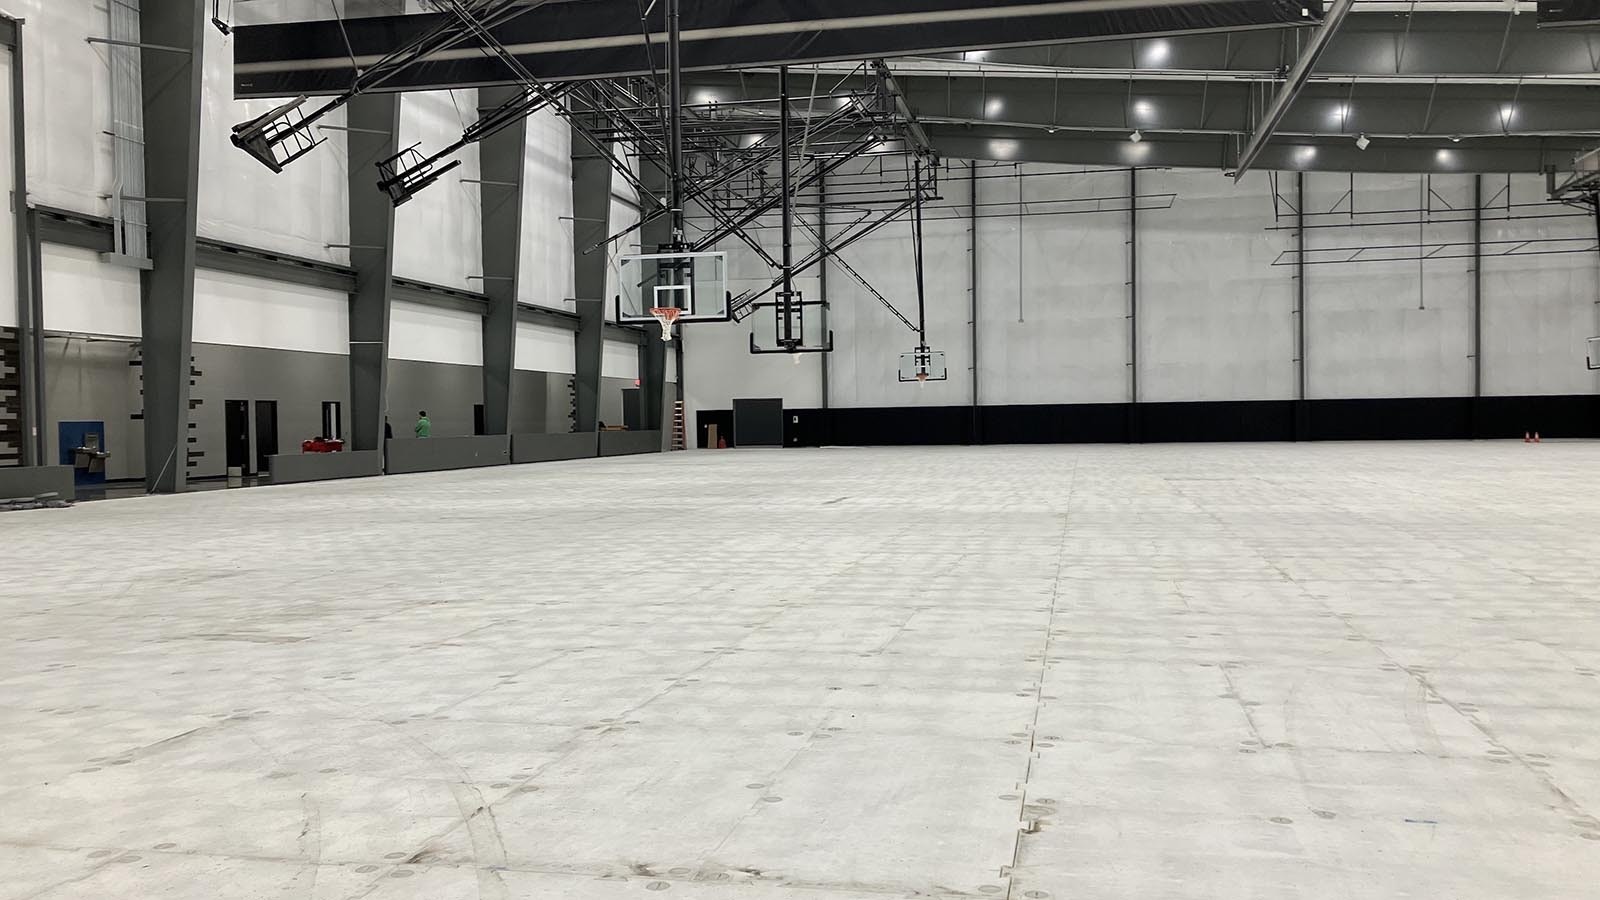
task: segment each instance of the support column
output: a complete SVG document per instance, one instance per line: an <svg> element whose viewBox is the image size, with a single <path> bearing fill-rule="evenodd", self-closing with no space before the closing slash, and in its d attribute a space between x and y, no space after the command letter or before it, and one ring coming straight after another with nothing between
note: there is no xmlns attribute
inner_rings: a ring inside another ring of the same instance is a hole
<svg viewBox="0 0 1600 900"><path fill-rule="evenodd" d="M395 210L389 198L377 188L375 164L398 153L401 94L360 94L347 105L350 257L355 274L355 289L351 296L349 314L350 354L351 444L355 451L384 450L385 422L395 219Z"/></svg>
<svg viewBox="0 0 1600 900"><path fill-rule="evenodd" d="M509 434L513 406L516 401L514 387L518 296L520 283L520 246L522 230L522 193L527 120L521 119L488 137L479 143L481 181L479 185L482 231L483 291L490 303L482 324L484 421L486 435ZM480 88L479 101L482 110L497 109L523 92L513 87Z"/></svg>
<svg viewBox="0 0 1600 900"><path fill-rule="evenodd" d="M664 404L666 399L665 382L667 352L674 345L681 350L691 326L678 325L676 329L676 337L671 345L659 339L659 334L654 328L647 328L649 334L638 350L642 427L647 430L659 430L668 419ZM641 247L645 253L673 251L673 221L671 217L659 217L640 228ZM641 172L641 182L652 188L659 186L665 195L673 197L670 173L645 162ZM664 435L663 448L670 446L669 436ZM680 359L679 378L683 378Z"/></svg>
<svg viewBox="0 0 1600 900"><path fill-rule="evenodd" d="M1295 216L1296 263L1294 276L1295 286L1295 335L1296 399L1294 421L1295 440L1310 440L1310 429L1306 361L1307 339L1306 305L1307 289L1305 256L1306 252L1306 238L1304 212L1306 204L1305 177L1303 172L1297 172L1295 178L1296 189Z"/></svg>
<svg viewBox="0 0 1600 900"><path fill-rule="evenodd" d="M141 68L146 140L145 168L150 257L154 267L143 274L141 300L144 439L147 490L172 494L185 490L187 478L199 153L200 109L205 16L203 0L172 0L143 3L140 14L141 40L151 44L190 48L189 52L143 51Z"/></svg>
<svg viewBox="0 0 1600 900"><path fill-rule="evenodd" d="M606 249L603 245L585 253L591 247L609 235L611 165L579 136L574 125L572 162L574 277L579 322L575 337L575 431L580 433L597 431L604 326L609 299L605 297Z"/></svg>
<svg viewBox="0 0 1600 900"><path fill-rule="evenodd" d="M977 230L977 209L978 197L977 160L969 162L969 293L971 368L970 376L971 398L971 426L973 444L984 444L981 423L979 368L978 301L979 271L979 250Z"/></svg>
<svg viewBox="0 0 1600 900"><path fill-rule="evenodd" d="M1129 442L1137 443L1142 441L1141 425L1138 405L1140 401L1139 377L1138 274L1138 228L1137 203L1138 189L1137 168L1130 168L1128 184L1129 208L1128 266L1129 330L1129 382L1130 400L1127 429Z"/></svg>
<svg viewBox="0 0 1600 900"><path fill-rule="evenodd" d="M42 296L33 273L36 237L35 215L27 203L25 89L23 55L23 29L21 21L10 20L14 37L10 45L12 57L10 92L12 99L12 208L15 226L15 276L20 356L20 382L17 395L20 408L21 464L27 466L48 464L45 425Z"/></svg>
<svg viewBox="0 0 1600 900"><path fill-rule="evenodd" d="M819 162L817 179L818 241L819 247L827 247L828 212L827 206L826 175ZM828 280L829 258L824 258L818 266L820 299L823 304L819 309L821 318L821 333L830 334L829 313L832 303L827 289ZM819 363L821 398L821 408L826 409L830 408L830 361L833 353L822 353Z"/></svg>
<svg viewBox="0 0 1600 900"><path fill-rule="evenodd" d="M1473 362L1473 398L1482 397L1482 251L1482 207L1483 175L1474 175L1473 253L1471 262L1473 311L1472 354Z"/></svg>

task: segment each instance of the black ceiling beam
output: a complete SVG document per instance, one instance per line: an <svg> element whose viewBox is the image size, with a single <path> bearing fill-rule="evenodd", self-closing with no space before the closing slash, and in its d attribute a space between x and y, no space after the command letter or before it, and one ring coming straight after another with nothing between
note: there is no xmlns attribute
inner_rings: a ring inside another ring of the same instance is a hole
<svg viewBox="0 0 1600 900"><path fill-rule="evenodd" d="M684 12L684 67L687 71L830 61L1127 37L1311 25L1321 20L1323 0L1228 0L1222 3L1173 0L839 0L703 0ZM235 28L235 97L240 99L342 93L350 88L359 71L440 25L442 15L422 14L249 26ZM550 82L647 74L660 56L660 36L651 36L656 53L647 55L635 0L588 0L547 3L490 30L495 38L534 76ZM476 37L468 37L387 79L376 90L403 91L504 84L514 81L508 67Z"/></svg>

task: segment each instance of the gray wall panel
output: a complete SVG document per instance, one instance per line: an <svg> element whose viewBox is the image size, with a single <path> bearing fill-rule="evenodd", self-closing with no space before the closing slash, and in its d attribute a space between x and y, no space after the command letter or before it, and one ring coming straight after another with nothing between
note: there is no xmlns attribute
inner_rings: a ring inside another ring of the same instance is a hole
<svg viewBox="0 0 1600 900"><path fill-rule="evenodd" d="M516 463L529 463L598 457L598 435L593 432L567 434L513 434L511 440L511 462Z"/></svg>
<svg viewBox="0 0 1600 900"><path fill-rule="evenodd" d="M393 359L388 366L387 408L396 439L411 439L418 411L428 412L434 437L472 436L474 432L474 406L483 402L481 367Z"/></svg>
<svg viewBox="0 0 1600 900"><path fill-rule="evenodd" d="M0 467L0 500L32 498L49 493L57 494L59 500L74 500L74 476L72 467L51 465L46 466L12 467Z"/></svg>
<svg viewBox="0 0 1600 900"><path fill-rule="evenodd" d="M503 435L477 436L395 440L388 443L388 474L399 474L504 465L510 461L510 437Z"/></svg>
<svg viewBox="0 0 1600 900"><path fill-rule="evenodd" d="M143 423L130 418L141 409L139 394L139 370L129 365L134 350L130 342L52 336L45 341L44 369L47 419L43 424L47 445L47 462L59 463L58 424L63 421L103 421L106 429L106 448L112 454L105 465L108 479L135 479L144 477Z"/></svg>
<svg viewBox="0 0 1600 900"><path fill-rule="evenodd" d="M204 400L190 415L197 427L191 431L198 441L190 446L205 452L191 473L193 477L220 476L226 474L225 400L277 401L279 453L297 453L301 441L322 435L322 402L342 403L344 439L351 440L348 356L209 344L194 344L195 366L202 372L191 390L194 398ZM255 402L250 403L251 448L257 447ZM250 469L256 468L253 448Z"/></svg>
<svg viewBox="0 0 1600 900"><path fill-rule="evenodd" d="M283 484L360 477L379 476L383 474L383 451L351 451L334 453L291 453L269 457L269 464L273 484Z"/></svg>
<svg viewBox="0 0 1600 900"><path fill-rule="evenodd" d="M644 431L616 432L608 431L600 433L599 454L603 457L659 452L662 450L663 431Z"/></svg>

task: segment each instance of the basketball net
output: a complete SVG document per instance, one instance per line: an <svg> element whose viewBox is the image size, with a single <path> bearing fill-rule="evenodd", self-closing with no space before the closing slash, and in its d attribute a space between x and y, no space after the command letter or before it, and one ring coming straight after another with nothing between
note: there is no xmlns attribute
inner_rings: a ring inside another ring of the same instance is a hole
<svg viewBox="0 0 1600 900"><path fill-rule="evenodd" d="M682 314L682 309L671 307L661 308L657 307L650 310L651 315L657 319L661 325L662 331L662 341L669 343L672 339L672 328Z"/></svg>

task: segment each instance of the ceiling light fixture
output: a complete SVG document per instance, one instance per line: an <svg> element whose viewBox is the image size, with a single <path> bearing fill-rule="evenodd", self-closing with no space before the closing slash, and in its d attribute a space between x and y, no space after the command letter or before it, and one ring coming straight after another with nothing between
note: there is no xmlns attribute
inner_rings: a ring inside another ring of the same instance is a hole
<svg viewBox="0 0 1600 900"><path fill-rule="evenodd" d="M1138 130L1134 130L1129 137L1130 142L1138 143L1143 140L1143 134Z"/></svg>
<svg viewBox="0 0 1600 900"><path fill-rule="evenodd" d="M1364 151L1370 146L1371 140L1363 133L1356 138L1355 143L1358 149Z"/></svg>

